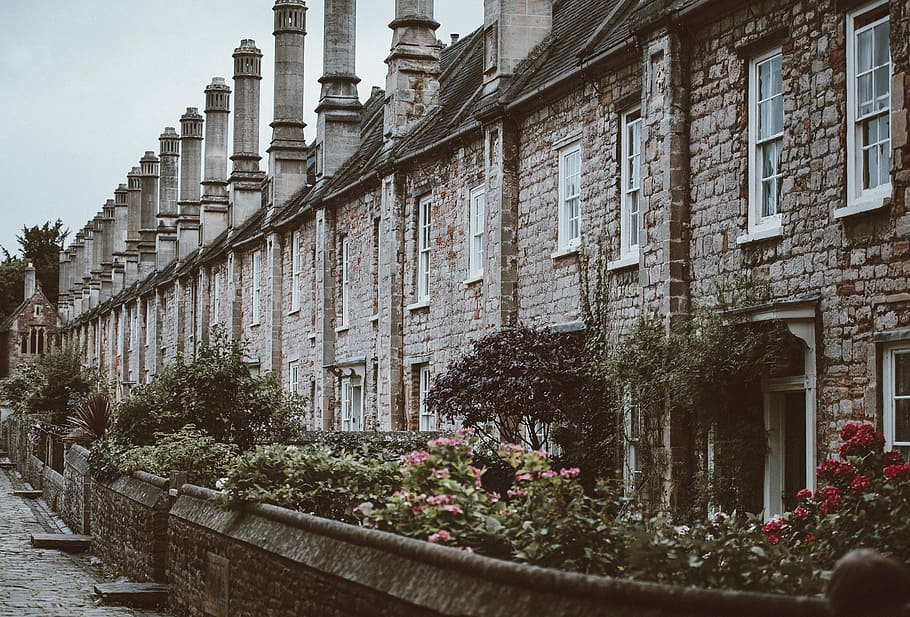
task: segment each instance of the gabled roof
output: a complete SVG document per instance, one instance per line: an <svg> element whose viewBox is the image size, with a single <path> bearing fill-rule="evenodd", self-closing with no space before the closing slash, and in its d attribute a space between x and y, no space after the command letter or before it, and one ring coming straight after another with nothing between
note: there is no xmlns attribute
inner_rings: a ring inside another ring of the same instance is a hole
<svg viewBox="0 0 910 617"><path fill-rule="evenodd" d="M16 320L22 313L24 309L36 295L40 295L40 297L44 299L46 305L50 307L59 325L60 319L55 307L49 300L43 292L39 283L36 287L35 293L31 296L23 300L9 316L0 323L0 332L8 331Z"/></svg>

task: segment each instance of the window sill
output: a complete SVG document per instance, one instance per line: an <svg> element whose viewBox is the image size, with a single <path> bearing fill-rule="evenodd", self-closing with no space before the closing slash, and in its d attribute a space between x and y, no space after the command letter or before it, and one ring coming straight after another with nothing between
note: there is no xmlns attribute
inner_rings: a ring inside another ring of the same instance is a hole
<svg viewBox="0 0 910 617"><path fill-rule="evenodd" d="M307 337L308 340L314 340L316 337L316 333L314 332L311 333L307 335Z"/></svg>
<svg viewBox="0 0 910 617"><path fill-rule="evenodd" d="M607 271L616 271L629 268L639 265L639 254L631 254L616 260L607 262Z"/></svg>
<svg viewBox="0 0 910 617"><path fill-rule="evenodd" d="M350 324L346 324L335 328L335 332L338 333L343 333L349 330L350 328Z"/></svg>
<svg viewBox="0 0 910 617"><path fill-rule="evenodd" d="M287 314L288 316L298 314L300 313L300 309L298 307L297 309L293 309L288 312Z"/></svg>
<svg viewBox="0 0 910 617"><path fill-rule="evenodd" d="M483 274L482 272L478 274L467 279L463 281L463 286L468 287L483 281Z"/></svg>
<svg viewBox="0 0 910 617"><path fill-rule="evenodd" d="M576 244L572 244L559 248L551 254L551 259L556 260L567 257L572 256L576 256L580 251L580 245Z"/></svg>
<svg viewBox="0 0 910 617"><path fill-rule="evenodd" d="M890 199L886 197L877 195L863 198L852 203L844 207L836 208L833 213L834 220L838 220L865 213L873 212L884 209L890 203Z"/></svg>
<svg viewBox="0 0 910 617"><path fill-rule="evenodd" d="M736 240L737 245L744 245L767 240L778 238L783 235L782 227L778 224L772 226L760 228L737 237Z"/></svg>
<svg viewBox="0 0 910 617"><path fill-rule="evenodd" d="M251 328L257 328L260 326L260 322L253 322L255 323L250 323L249 326Z"/></svg>
<svg viewBox="0 0 910 617"><path fill-rule="evenodd" d="M372 323L378 322L380 316L378 312L377 312L369 318L369 321Z"/></svg>
<svg viewBox="0 0 910 617"><path fill-rule="evenodd" d="M411 304L406 306L406 310L412 312L424 309L429 309L430 304L430 300L423 300Z"/></svg>

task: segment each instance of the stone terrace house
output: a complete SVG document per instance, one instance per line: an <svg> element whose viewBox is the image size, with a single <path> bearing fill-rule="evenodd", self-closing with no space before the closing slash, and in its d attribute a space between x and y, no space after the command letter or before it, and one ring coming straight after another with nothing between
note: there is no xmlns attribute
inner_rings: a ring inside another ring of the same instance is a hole
<svg viewBox="0 0 910 617"><path fill-rule="evenodd" d="M47 298L37 282L35 269L30 262L26 267L24 285L24 301L0 325L0 377L9 376L20 365L33 361L58 345L61 325L56 309Z"/></svg>
<svg viewBox="0 0 910 617"><path fill-rule="evenodd" d="M768 0L486 0L481 29L446 46L437 40L432 0L397 0L386 88L358 101L353 50L354 0L326 0L326 47L315 141L305 143L301 92L312 68L302 65L306 6L302 0L275 2L275 104L267 171L260 170L258 142L261 51L248 39L235 50L234 90L218 77L206 89L205 118L193 107L160 136L160 153L148 152L61 257L61 310L69 336L85 345L87 361L106 370L124 393L180 352L192 352L216 325L250 342L250 370L278 372L288 388L312 400L308 428L344 430L431 430L438 425L422 404L432 379L482 335L516 323L580 330L579 268L583 254L608 267L609 312L617 339L643 313L671 324L697 305L717 305L716 290L739 276L769 289L766 303L747 312L752 321L782 319L804 350L792 375L767 379L758 397L770 441L762 488L766 512L780 512L784 494L813 483L815 464L831 452L839 427L851 420L875 421L893 445L910 447L910 151L907 125L910 1ZM235 127L229 176L227 118L233 110Z"/></svg>

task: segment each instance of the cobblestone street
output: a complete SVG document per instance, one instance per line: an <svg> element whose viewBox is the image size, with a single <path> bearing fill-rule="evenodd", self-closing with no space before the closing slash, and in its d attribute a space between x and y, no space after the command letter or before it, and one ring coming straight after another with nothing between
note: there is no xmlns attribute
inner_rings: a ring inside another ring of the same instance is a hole
<svg viewBox="0 0 910 617"><path fill-rule="evenodd" d="M12 495L13 485L8 474L15 472L3 471L0 475L0 617L159 617L161 613L118 607L98 606L93 595L93 585L98 581L84 557L68 555L57 550L35 549L30 546L29 535L35 533L57 532L53 524L45 525L39 519L37 501L30 504L23 499Z"/></svg>

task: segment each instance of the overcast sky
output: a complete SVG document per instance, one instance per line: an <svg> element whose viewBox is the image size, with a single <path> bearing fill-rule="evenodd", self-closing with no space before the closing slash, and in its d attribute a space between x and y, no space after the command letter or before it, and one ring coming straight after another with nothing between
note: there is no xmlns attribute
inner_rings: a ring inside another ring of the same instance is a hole
<svg viewBox="0 0 910 617"><path fill-rule="evenodd" d="M188 106L204 108L203 90L213 76L224 76L232 86L232 54L242 38L253 38L264 54L262 68L261 155L266 156L273 102L273 0L113 0L0 0L0 132L0 245L18 253L15 237L21 228L61 218L73 234L94 216L146 150L158 151L158 136L167 125L179 128L179 118ZM358 0L357 69L361 101L366 101L373 85L384 87L386 58L390 45L395 0ZM323 0L307 1L306 74L306 139L313 139L322 62ZM483 0L436 0L437 38L448 43L451 33L468 34L483 23Z"/></svg>

